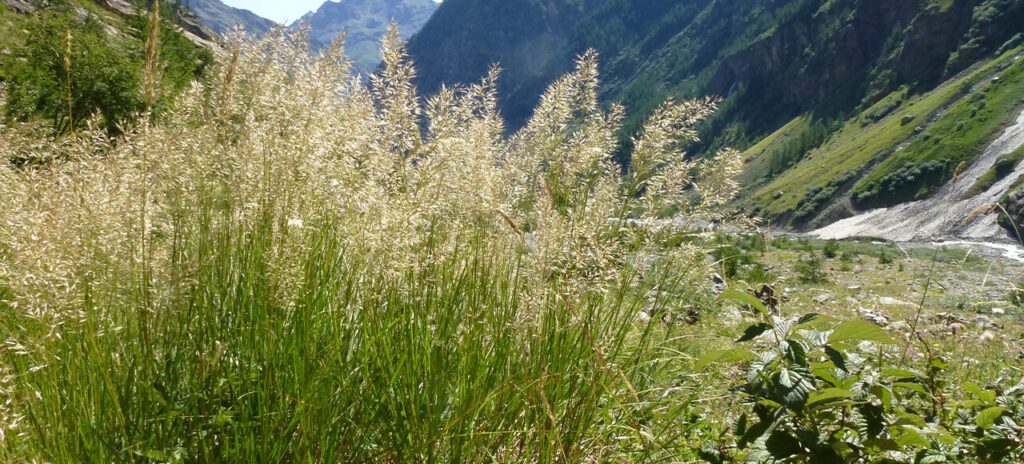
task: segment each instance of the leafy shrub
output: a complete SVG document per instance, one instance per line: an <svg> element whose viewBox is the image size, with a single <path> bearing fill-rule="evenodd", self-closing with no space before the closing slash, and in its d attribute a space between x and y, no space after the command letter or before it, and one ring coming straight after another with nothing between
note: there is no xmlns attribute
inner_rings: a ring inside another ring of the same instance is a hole
<svg viewBox="0 0 1024 464"><path fill-rule="evenodd" d="M828 240L823 248L823 253L825 257L830 259L834 259L838 257L840 253L840 243L836 240Z"/></svg>
<svg viewBox="0 0 1024 464"><path fill-rule="evenodd" d="M852 196L853 203L859 208L883 207L910 200L921 198L929 193L935 187L946 181L950 173L948 163L944 161L931 160L918 163L912 162L905 164L894 172L888 174L877 181L873 181L857 188Z"/></svg>
<svg viewBox="0 0 1024 464"><path fill-rule="evenodd" d="M768 283L773 281L774 277L772 274L764 264L757 262L751 264L746 266L746 270L743 276L744 280L756 284Z"/></svg>
<svg viewBox="0 0 1024 464"><path fill-rule="evenodd" d="M775 316L756 298L737 292L727 292L724 297L757 309L762 321L746 328L737 343L758 342L750 347L710 353L702 357L698 365L744 362L748 379L734 390L742 396L746 408L723 435L732 438L739 452L735 453L707 447L702 456L712 463L738 458L751 462L950 462L1015 462L1024 458L1024 428L1014 420L1024 414L1024 385L996 385L985 388L969 383L956 387L946 380L947 360L930 355L918 369L906 366L899 352L890 348L897 343L882 329L862 319L831 325L814 313L788 319ZM864 350L857 348L866 343L870 347Z"/></svg>
<svg viewBox="0 0 1024 464"><path fill-rule="evenodd" d="M849 172L832 179L824 186L812 188L805 195L798 204L793 216L795 222L800 222L805 221L818 212L826 204L830 201L841 188L853 180L856 176L854 172Z"/></svg>
<svg viewBox="0 0 1024 464"><path fill-rule="evenodd" d="M823 282L825 278L822 259L812 251L802 255L798 262L794 266L794 270L798 275L801 281L805 283L811 283L815 284Z"/></svg>
<svg viewBox="0 0 1024 464"><path fill-rule="evenodd" d="M888 265L893 263L894 259L893 257L886 248L882 248L879 252L878 256L878 260L879 264Z"/></svg>
<svg viewBox="0 0 1024 464"><path fill-rule="evenodd" d="M7 119L23 121L38 117L46 119L56 131L63 132L82 127L96 114L108 133L118 133L134 115L146 108L141 88L145 56L142 52L149 19L143 14L131 20L130 36L109 33L105 24L90 13L80 19L74 7L64 1L49 3L29 21L27 43L4 61L9 94L6 115ZM163 65L159 71L165 88L156 111L161 111L170 103L171 97L202 75L212 59L212 54L189 41L176 30L171 16L161 22L160 53Z"/></svg>
<svg viewBox="0 0 1024 464"><path fill-rule="evenodd" d="M714 259L719 265L722 270L725 277L734 278L738 275L741 267L753 265L757 262L749 252L731 245L727 245L716 248L712 255Z"/></svg>
<svg viewBox="0 0 1024 464"><path fill-rule="evenodd" d="M1024 283L1018 283L1007 293L1006 300L1015 306L1020 307L1024 307Z"/></svg>

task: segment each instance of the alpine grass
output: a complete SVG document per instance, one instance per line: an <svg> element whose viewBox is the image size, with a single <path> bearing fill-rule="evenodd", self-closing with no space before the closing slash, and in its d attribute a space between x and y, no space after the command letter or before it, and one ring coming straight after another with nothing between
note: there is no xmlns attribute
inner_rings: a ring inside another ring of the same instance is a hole
<svg viewBox="0 0 1024 464"><path fill-rule="evenodd" d="M551 85L526 128L508 137L496 108L497 70L475 85L447 88L422 101L411 84L415 70L393 28L383 43L384 67L365 84L351 70L339 41L318 58L308 55L306 31L273 33L259 42L231 36L211 76L194 84L159 118L142 115L112 139L96 119L74 134L42 141L30 126L0 127L0 149L14 161L0 166L0 460L50 462L602 462L676 457L693 392L675 383L680 354L668 349L670 334L659 323L704 297L709 259L697 236L701 225L726 220L721 207L735 195L739 158L730 150L701 161L687 161L683 152L697 125L715 111L712 99L664 105L635 140L636 150L624 175L613 161L624 111L598 105L597 57L581 55L574 71ZM156 52L147 55L146 98L153 102L160 66Z"/></svg>

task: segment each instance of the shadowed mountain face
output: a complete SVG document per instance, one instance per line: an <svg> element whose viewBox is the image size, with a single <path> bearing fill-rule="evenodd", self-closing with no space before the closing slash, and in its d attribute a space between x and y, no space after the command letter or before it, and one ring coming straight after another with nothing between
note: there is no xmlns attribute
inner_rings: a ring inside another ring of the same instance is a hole
<svg viewBox="0 0 1024 464"><path fill-rule="evenodd" d="M420 30L439 5L432 0L343 0L339 2L327 1L316 11L308 14L295 23L293 27L307 21L311 29L312 46L315 51L330 44L339 33L346 33L345 45L347 54L353 61L356 67L365 72L373 70L380 61L380 41L391 21L396 21L405 39Z"/></svg>
<svg viewBox="0 0 1024 464"><path fill-rule="evenodd" d="M223 34L236 27L242 27L249 33L259 36L264 34L271 30L277 23L257 15L248 10L231 7L218 0L182 0L181 4L191 9L204 24L219 34Z"/></svg>
<svg viewBox="0 0 1024 464"><path fill-rule="evenodd" d="M522 0L446 0L422 30L410 40L409 49L418 69L418 85L421 92L432 93L442 85L471 82L481 78L492 64L500 64L503 70L500 95L503 111L512 126L521 125L535 104L539 95L552 79L572 67L572 54L569 49L575 28L584 20L587 12L603 4L606 0L556 1Z"/></svg>
<svg viewBox="0 0 1024 464"><path fill-rule="evenodd" d="M713 141L748 142L773 130L797 114L812 110L828 113L849 111L904 84L926 88L989 55L1024 27L1021 0L904 0L693 0L672 2L653 0L447 0L409 46L420 72L419 83L423 92L435 91L440 85L477 80L491 63L500 63L506 73L502 80L503 110L513 126L522 125L545 85L567 69L574 56L591 47L601 52L605 99L621 101L632 112L631 127L667 96L688 97L711 95L727 97L725 108L708 134Z"/></svg>
<svg viewBox="0 0 1024 464"><path fill-rule="evenodd" d="M1024 107L1024 0L447 0L408 45L419 72L418 89L428 95L442 86L477 81L494 62L504 69L499 85L500 104L511 131L525 123L545 86L569 69L575 56L592 47L600 53L603 101L621 103L627 110L621 154L625 163L631 137L651 112L668 98L720 97L717 116L700 128L702 142L690 150L702 154L726 145L746 150L743 206L778 223L798 228L820 226L868 209L935 196L963 165L986 159L982 154Z"/></svg>

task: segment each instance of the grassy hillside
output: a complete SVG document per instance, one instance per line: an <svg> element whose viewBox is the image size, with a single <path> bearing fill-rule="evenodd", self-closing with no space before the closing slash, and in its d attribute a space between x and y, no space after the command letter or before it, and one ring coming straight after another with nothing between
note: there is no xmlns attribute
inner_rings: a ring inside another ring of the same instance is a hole
<svg viewBox="0 0 1024 464"><path fill-rule="evenodd" d="M1020 97L1024 92L1020 76L1022 64L1018 57L1023 49L1017 48L979 68L943 84L933 91L917 95L909 95L906 89L893 93L848 121L821 146L812 150L798 163L778 177L770 178L764 166L770 162L763 159L782 147L782 135L789 129L782 129L747 153L753 158L746 168L747 178L755 180L749 194L753 207L768 216L789 218L803 207L807 212L796 219L808 220L852 186L857 204L863 206L895 203L924 195L950 178L959 163L976 158L1020 107ZM845 179L842 185L835 185L834 179ZM911 181L897 181L911 177Z"/></svg>
<svg viewBox="0 0 1024 464"><path fill-rule="evenodd" d="M718 1L666 2L647 0L591 0L578 10L573 2L556 1L543 8L532 2L501 6L480 0L457 0L444 7L409 46L413 57L423 66L419 81L427 91L483 75L490 64L499 61L509 74L502 82L510 94L504 113L518 126L539 94L538 82L548 83L565 68L541 63L564 62L590 47L600 51L606 84L603 89L606 100L620 102L629 109L628 133L667 96L690 97L717 95L727 99L718 118L701 131L709 145L752 144L806 111L825 119L844 119L906 84L916 92L930 88L993 52L1020 31L1015 25L1024 19L1024 2L1000 0L917 0L902 2L855 0ZM500 33L505 25L488 25L489 18L502 18L510 30ZM541 30L529 24L545 24Z"/></svg>

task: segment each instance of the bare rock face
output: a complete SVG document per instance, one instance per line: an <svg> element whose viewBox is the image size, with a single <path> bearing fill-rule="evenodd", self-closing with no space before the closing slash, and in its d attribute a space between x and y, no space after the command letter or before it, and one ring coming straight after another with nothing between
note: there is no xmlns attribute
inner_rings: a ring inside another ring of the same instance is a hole
<svg viewBox="0 0 1024 464"><path fill-rule="evenodd" d="M241 28L251 35L262 36L279 25L275 22L257 15L251 11L226 5L219 0L190 0L186 5L203 24L217 34L224 34L236 28Z"/></svg>
<svg viewBox="0 0 1024 464"><path fill-rule="evenodd" d="M124 15L132 15L136 13L136 8L130 0L97 0L97 3L109 9Z"/></svg>
<svg viewBox="0 0 1024 464"><path fill-rule="evenodd" d="M0 5L3 5L12 10L19 13L25 14L33 12L36 10L36 6L31 1L27 0L0 0Z"/></svg>
<svg viewBox="0 0 1024 464"><path fill-rule="evenodd" d="M190 36L201 40L205 43L212 43L216 41L216 33L204 25L200 19L190 10L185 9L181 9L177 11L178 22L179 26Z"/></svg>

